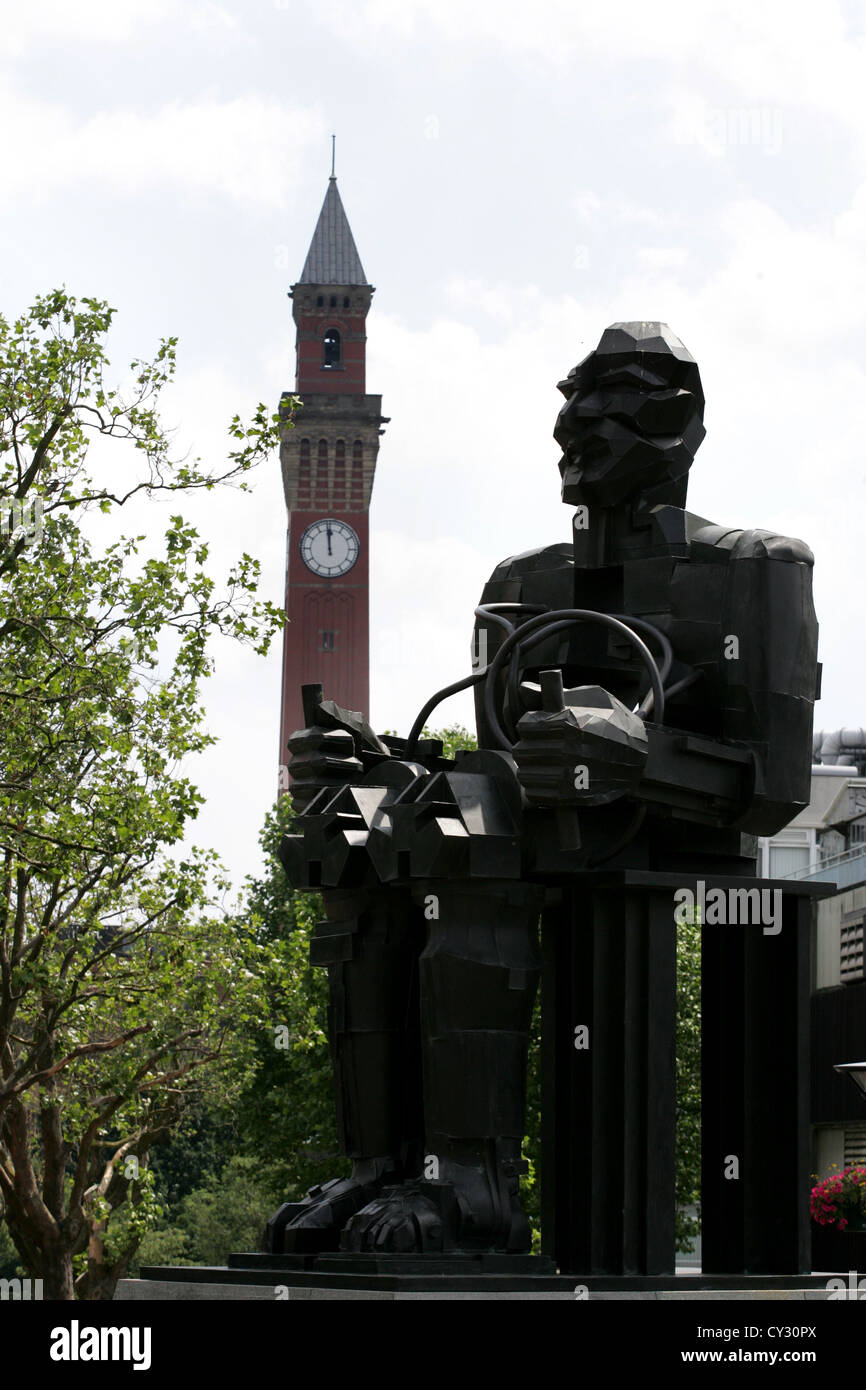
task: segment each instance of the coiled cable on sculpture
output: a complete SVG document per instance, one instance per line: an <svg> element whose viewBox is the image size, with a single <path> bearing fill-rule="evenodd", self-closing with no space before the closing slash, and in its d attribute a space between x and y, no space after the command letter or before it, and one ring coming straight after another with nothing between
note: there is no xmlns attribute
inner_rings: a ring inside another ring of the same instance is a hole
<svg viewBox="0 0 866 1390"><path fill-rule="evenodd" d="M477 606L474 616L503 628L507 635L488 666L438 691L428 699L416 718L408 737L404 756L411 758L430 714L445 698L484 682L484 711L488 725L499 747L510 753L519 740L516 725L525 708L520 687L521 660L531 649L553 636L579 623L593 622L603 625L629 642L644 666L649 679L649 687L634 711L644 719L651 715L656 724L664 722L665 700L694 682L699 676L695 671L664 689L673 664L673 651L668 637L651 622L628 615L612 615L584 609L549 610L537 605L504 602ZM595 864L608 861L633 839L645 817L646 807L640 805L622 835ZM660 666L641 636L641 632L656 641L660 649ZM505 613L530 615L519 626L506 617Z"/></svg>
<svg viewBox="0 0 866 1390"><path fill-rule="evenodd" d="M532 648L559 632L581 622L596 622L608 627L630 642L647 670L651 686L638 705L636 712L644 719L652 712L656 723L663 723L665 698L677 692L694 678L690 676L664 691L664 686L673 662L672 648L667 635L648 621L627 615L611 615L583 609L547 610L539 606L516 603L498 603L476 607L474 616L501 626L506 632L505 640L488 666L439 690L430 697L417 716L407 739L405 755L411 758L430 714L444 699L485 681L484 700L485 714L498 745L509 752L517 741L516 723L523 711L519 683L520 658ZM646 644L635 628L656 639L661 649L661 669ZM504 612L519 612L534 615L518 626L504 616ZM505 693L496 692L507 659L508 666ZM511 710L520 711L515 716L506 708L506 698Z"/></svg>

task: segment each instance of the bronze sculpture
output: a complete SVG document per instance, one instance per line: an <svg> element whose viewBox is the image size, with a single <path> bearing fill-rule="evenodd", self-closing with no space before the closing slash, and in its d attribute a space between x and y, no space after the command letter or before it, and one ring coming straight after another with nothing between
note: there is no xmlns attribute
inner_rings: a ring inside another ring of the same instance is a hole
<svg viewBox="0 0 866 1390"><path fill-rule="evenodd" d="M696 362L664 323L615 323L559 387L566 398L555 427L564 501L575 508L572 540L514 556L495 568L476 610L476 649L487 654L478 671L428 700L407 739L379 738L359 714L338 709L314 687L305 687L306 728L290 739L292 791L302 833L284 839L280 856L294 887L322 889L327 917L312 943L311 959L329 969L331 1035L341 1142L354 1171L284 1205L268 1224L265 1247L276 1254L334 1250L431 1253L529 1250L529 1229L519 1201L527 1045L540 968L537 926L544 910L570 922L591 913L586 885L603 873L668 877L702 872L747 877L755 874L755 835L775 833L808 802L813 704L817 685L817 628L811 597L812 554L803 543L763 531L731 530L684 511L689 467L704 436L702 388ZM475 687L479 751L448 760L420 731L439 699L469 684Z"/></svg>

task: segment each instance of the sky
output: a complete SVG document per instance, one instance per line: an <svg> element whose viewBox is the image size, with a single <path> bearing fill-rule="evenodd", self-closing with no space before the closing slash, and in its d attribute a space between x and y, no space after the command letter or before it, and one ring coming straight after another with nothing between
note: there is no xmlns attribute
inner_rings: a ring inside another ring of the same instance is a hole
<svg viewBox="0 0 866 1390"><path fill-rule="evenodd" d="M299 0L75 0L0 1L0 124L6 133L0 188L0 311L9 318L54 286L107 300L118 310L109 350L119 374L170 334L179 337L177 377L163 408L178 447L219 468L228 450L228 420L293 388L294 328L287 292L302 268L329 176L333 131L339 188L364 267L376 290L368 323L367 390L381 394L386 417L371 509L371 722L405 734L429 693L469 673L472 612L489 572L507 555L569 538L552 431L561 398L554 387L615 320L665 320L698 360L705 390L707 436L691 472L689 509L715 521L800 536L812 546L824 681L815 729L866 724L866 645L861 638L866 314L866 8L853 2L669 0L601 6L582 0ZM204 693L208 727L219 741L187 768L206 799L190 840L218 849L236 882L261 868L258 833L278 787L280 642L267 658L224 641ZM245 550L262 562L262 594L283 601L286 517L277 456L257 470L249 496L222 489L182 506L210 544L216 578ZM140 508L128 523L158 536L173 503ZM472 722L471 696L447 702L432 723ZM109 466L129 471L133 461L117 452Z"/></svg>

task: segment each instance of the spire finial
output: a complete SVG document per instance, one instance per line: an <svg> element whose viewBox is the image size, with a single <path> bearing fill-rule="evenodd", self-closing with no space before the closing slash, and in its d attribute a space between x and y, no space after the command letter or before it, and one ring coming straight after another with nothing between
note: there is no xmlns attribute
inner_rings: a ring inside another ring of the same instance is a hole
<svg viewBox="0 0 866 1390"><path fill-rule="evenodd" d="M331 178L335 178L335 134L332 134L332 159Z"/></svg>

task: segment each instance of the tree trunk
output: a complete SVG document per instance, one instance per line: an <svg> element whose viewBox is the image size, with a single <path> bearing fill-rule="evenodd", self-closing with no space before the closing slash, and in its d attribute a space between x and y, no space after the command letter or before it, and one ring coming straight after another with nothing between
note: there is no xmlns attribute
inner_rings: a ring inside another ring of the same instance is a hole
<svg viewBox="0 0 866 1390"><path fill-rule="evenodd" d="M86 1271L76 1282L75 1291L79 1299L90 1301L112 1301L118 1280L125 1275L129 1261L128 1257L122 1257L113 1264L107 1264L105 1260L104 1241L105 1222L100 1222L92 1230L89 1238L87 1266Z"/></svg>
<svg viewBox="0 0 866 1390"><path fill-rule="evenodd" d="M75 1301L72 1257L71 1251L60 1246L53 1244L43 1250L43 1296L45 1300L66 1301Z"/></svg>
<svg viewBox="0 0 866 1390"><path fill-rule="evenodd" d="M112 1301L118 1280L121 1276L114 1267L108 1268L104 1266L93 1268L89 1267L82 1281L78 1284L76 1289L79 1299L83 1301Z"/></svg>

